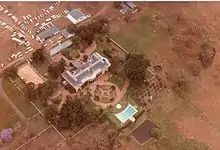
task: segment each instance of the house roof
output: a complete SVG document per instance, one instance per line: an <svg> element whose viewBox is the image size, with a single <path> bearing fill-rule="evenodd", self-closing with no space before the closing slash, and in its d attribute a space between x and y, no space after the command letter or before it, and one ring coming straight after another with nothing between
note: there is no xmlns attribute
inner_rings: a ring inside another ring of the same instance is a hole
<svg viewBox="0 0 220 150"><path fill-rule="evenodd" d="M109 62L106 58L101 56L101 55L97 53L92 53L94 54L90 55L88 62L85 65L84 63L84 67L78 68L76 70L72 71L67 71L63 73L62 72L62 77L70 84L74 87L80 87L86 82L90 80L94 80L98 74L102 73L102 71L107 69L109 68L111 64Z"/></svg>
<svg viewBox="0 0 220 150"><path fill-rule="evenodd" d="M51 49L50 54L50 56L52 56L58 53L64 49L72 45L73 44L71 40L68 40L55 47Z"/></svg>
<svg viewBox="0 0 220 150"><path fill-rule="evenodd" d="M60 31L58 27L54 26L36 35L38 37L41 39L45 39L51 36Z"/></svg>
<svg viewBox="0 0 220 150"><path fill-rule="evenodd" d="M69 12L70 17L71 16L76 20L80 19L82 17L87 16L78 9L75 9Z"/></svg>
<svg viewBox="0 0 220 150"><path fill-rule="evenodd" d="M129 8L133 9L137 7L133 2L126 2L126 4Z"/></svg>
<svg viewBox="0 0 220 150"><path fill-rule="evenodd" d="M72 34L67 31L67 29L63 29L65 30L62 30L62 35L67 39L68 39L76 34L74 33L72 33Z"/></svg>

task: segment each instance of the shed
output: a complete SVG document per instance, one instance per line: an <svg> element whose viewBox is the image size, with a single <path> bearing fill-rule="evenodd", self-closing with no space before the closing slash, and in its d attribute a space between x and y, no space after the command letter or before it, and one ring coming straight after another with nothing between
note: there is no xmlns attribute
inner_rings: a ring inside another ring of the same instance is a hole
<svg viewBox="0 0 220 150"><path fill-rule="evenodd" d="M61 51L66 48L67 48L73 44L71 40L68 40L55 47L51 49L50 54L50 56L53 56Z"/></svg>

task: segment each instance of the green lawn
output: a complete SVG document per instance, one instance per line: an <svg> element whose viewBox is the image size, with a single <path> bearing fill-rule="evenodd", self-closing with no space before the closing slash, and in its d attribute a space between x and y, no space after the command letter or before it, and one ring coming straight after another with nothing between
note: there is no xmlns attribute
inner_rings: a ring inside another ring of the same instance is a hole
<svg viewBox="0 0 220 150"><path fill-rule="evenodd" d="M128 23L126 26L122 26L118 32L111 33L111 36L113 40L114 40L128 51L134 53L144 53L149 52L149 51L154 44L159 40L160 36L155 37L153 34L154 30L151 23L152 22L150 18L147 16L145 16L132 23Z"/></svg>
<svg viewBox="0 0 220 150"><path fill-rule="evenodd" d="M113 74L109 79L108 81L113 83L118 86L119 89L122 89L123 87L125 82L125 78L122 77L118 75Z"/></svg>
<svg viewBox="0 0 220 150"><path fill-rule="evenodd" d="M3 87L5 91L8 96L17 107L27 118L32 116L33 115L37 113L37 111L31 104L13 84L8 78L4 78L3 83Z"/></svg>

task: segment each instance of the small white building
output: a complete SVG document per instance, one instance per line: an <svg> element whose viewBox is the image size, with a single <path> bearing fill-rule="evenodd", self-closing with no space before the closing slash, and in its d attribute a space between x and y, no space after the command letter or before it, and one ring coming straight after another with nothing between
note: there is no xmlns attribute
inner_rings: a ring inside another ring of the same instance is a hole
<svg viewBox="0 0 220 150"><path fill-rule="evenodd" d="M88 16L83 13L78 9L73 9L75 10L70 11L67 16L67 17L73 24L77 24L87 19L88 18L90 17Z"/></svg>

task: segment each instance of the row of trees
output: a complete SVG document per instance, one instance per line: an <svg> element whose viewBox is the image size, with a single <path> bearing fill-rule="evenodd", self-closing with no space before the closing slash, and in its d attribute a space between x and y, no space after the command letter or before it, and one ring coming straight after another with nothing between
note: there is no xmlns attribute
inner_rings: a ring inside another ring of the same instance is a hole
<svg viewBox="0 0 220 150"><path fill-rule="evenodd" d="M59 113L55 107L49 107L49 109L47 110L45 115L48 120L50 121L59 128L62 129L69 129L73 127L73 125L80 126L90 121L92 117L91 116L92 114L87 111L84 104L83 105L80 99L72 101L71 97L67 98L66 102L67 103L63 104L62 108Z"/></svg>
<svg viewBox="0 0 220 150"><path fill-rule="evenodd" d="M44 103L46 103L48 98L53 94L55 90L58 86L58 83L54 81L50 80L47 80L47 81L41 84L37 84L39 85L37 87L34 83L30 83L26 84L25 91L25 95L28 100L38 100Z"/></svg>
<svg viewBox="0 0 220 150"><path fill-rule="evenodd" d="M85 26L81 26L77 28L74 26L69 27L72 31L76 33L76 36L74 36L73 35L72 40L74 44L79 45L81 43L87 43L89 45L94 41L95 37L95 35L100 34L104 35L108 33L109 31L108 20L105 18L101 18L96 21L92 22Z"/></svg>

